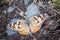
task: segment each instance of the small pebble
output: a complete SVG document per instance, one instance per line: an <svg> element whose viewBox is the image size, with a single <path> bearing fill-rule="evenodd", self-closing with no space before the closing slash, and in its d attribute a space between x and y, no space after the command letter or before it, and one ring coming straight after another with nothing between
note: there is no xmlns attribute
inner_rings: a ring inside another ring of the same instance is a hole
<svg viewBox="0 0 60 40"><path fill-rule="evenodd" d="M17 33L12 30L7 30L4 32L6 32L8 36L10 36L15 34Z"/></svg>
<svg viewBox="0 0 60 40"><path fill-rule="evenodd" d="M16 18L14 18L10 20L12 21L10 22L14 23L18 21L20 19Z"/></svg>
<svg viewBox="0 0 60 40"><path fill-rule="evenodd" d="M33 3L27 7L27 9L26 13L25 13L28 18L30 18L39 14L40 13L39 8L39 6Z"/></svg>
<svg viewBox="0 0 60 40"><path fill-rule="evenodd" d="M7 10L8 13L9 11L9 13L13 11L15 9L13 7L9 7Z"/></svg>

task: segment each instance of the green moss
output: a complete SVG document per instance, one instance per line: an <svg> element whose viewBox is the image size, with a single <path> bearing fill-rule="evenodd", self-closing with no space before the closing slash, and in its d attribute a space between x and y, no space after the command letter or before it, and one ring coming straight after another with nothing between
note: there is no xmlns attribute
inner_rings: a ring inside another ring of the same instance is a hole
<svg viewBox="0 0 60 40"><path fill-rule="evenodd" d="M56 6L60 6L60 0L52 0L51 4Z"/></svg>

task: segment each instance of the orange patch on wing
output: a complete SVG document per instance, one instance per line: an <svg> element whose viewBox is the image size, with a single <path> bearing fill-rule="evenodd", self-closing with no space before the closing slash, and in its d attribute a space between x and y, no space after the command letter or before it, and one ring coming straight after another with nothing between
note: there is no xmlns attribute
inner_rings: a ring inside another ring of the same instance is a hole
<svg viewBox="0 0 60 40"><path fill-rule="evenodd" d="M35 17L37 18L32 18L31 21L32 26L30 26L31 28L32 33L36 33L38 31L40 31L38 30L42 27L40 26L43 22L43 20L39 17L40 18ZM37 20L36 21L36 19L37 19ZM37 22L38 21L40 22Z"/></svg>
<svg viewBox="0 0 60 40"><path fill-rule="evenodd" d="M40 25L36 25L37 26L33 26L31 29L32 32L35 33L40 29Z"/></svg>
<svg viewBox="0 0 60 40"><path fill-rule="evenodd" d="M29 34L28 30L24 29L22 29L22 31L21 29L19 33L24 35L28 35Z"/></svg>

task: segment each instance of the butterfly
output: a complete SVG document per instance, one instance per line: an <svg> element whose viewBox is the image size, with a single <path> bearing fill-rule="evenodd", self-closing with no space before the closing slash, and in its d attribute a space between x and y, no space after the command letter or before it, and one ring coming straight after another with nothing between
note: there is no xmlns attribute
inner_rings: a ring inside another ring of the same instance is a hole
<svg viewBox="0 0 60 40"><path fill-rule="evenodd" d="M30 18L29 22L30 21L29 25L27 24L25 20L20 19L15 22L10 22L10 24L8 24L7 29L10 29L15 31L19 33L20 34L27 35L31 33L36 33L38 30L39 32L39 30L41 27L41 25L43 21L40 17L35 16L31 18ZM14 18L14 20L15 20L15 19Z"/></svg>
<svg viewBox="0 0 60 40"><path fill-rule="evenodd" d="M43 22L42 18L38 16L40 13L38 5L32 3L32 4L27 7L27 10L25 13L27 15L25 16L25 20L24 19L17 19L15 18L15 19L13 19L9 23L7 27L7 29L13 30L19 33L19 34L22 34L22 35L27 35L32 33L36 33L37 31L39 31L40 28L41 28L41 25ZM34 10L35 10L35 11ZM34 11L34 12L33 12ZM31 14L32 13L32 14Z"/></svg>

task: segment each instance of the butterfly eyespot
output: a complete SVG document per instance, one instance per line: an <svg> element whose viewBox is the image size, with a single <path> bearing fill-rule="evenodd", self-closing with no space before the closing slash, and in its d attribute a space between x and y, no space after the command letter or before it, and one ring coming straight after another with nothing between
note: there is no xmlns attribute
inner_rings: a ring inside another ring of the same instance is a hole
<svg viewBox="0 0 60 40"><path fill-rule="evenodd" d="M19 29L21 28L19 27L18 27Z"/></svg>
<svg viewBox="0 0 60 40"><path fill-rule="evenodd" d="M35 20L38 20L36 19L38 18L34 17Z"/></svg>
<svg viewBox="0 0 60 40"><path fill-rule="evenodd" d="M15 28L15 26L12 27Z"/></svg>
<svg viewBox="0 0 60 40"><path fill-rule="evenodd" d="M36 22L39 23L39 21Z"/></svg>
<svg viewBox="0 0 60 40"><path fill-rule="evenodd" d="M20 20L18 23L19 26L20 22Z"/></svg>

